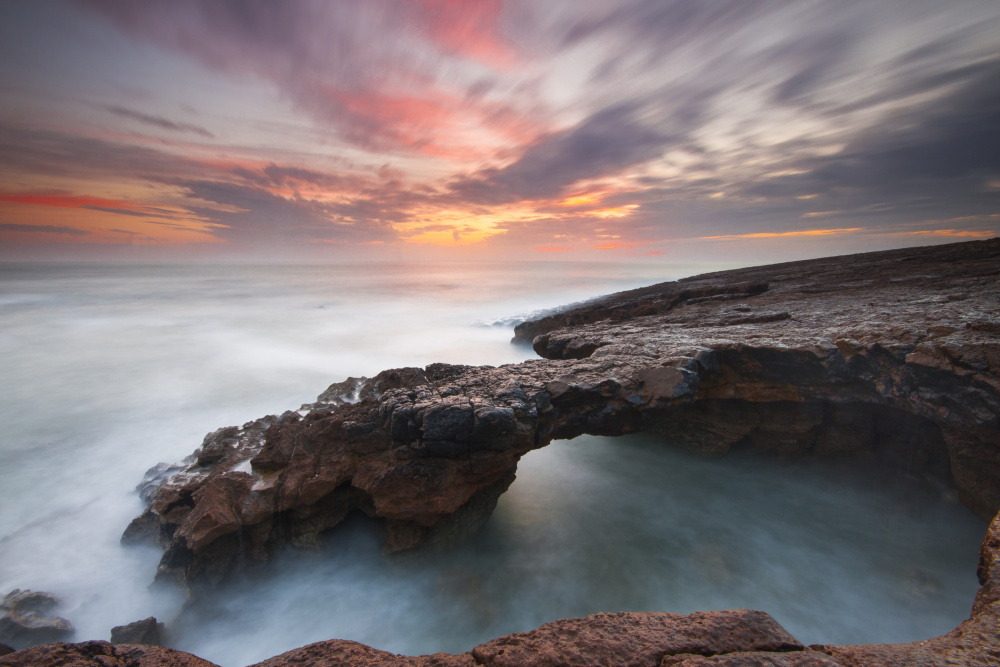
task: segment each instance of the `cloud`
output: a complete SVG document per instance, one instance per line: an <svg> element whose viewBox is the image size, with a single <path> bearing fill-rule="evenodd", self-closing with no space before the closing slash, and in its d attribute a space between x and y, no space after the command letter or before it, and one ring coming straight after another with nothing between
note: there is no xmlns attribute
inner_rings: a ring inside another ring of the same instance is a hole
<svg viewBox="0 0 1000 667"><path fill-rule="evenodd" d="M189 198L205 202L210 205L190 204L189 208L212 226L212 235L246 245L285 243L293 244L316 240L341 240L364 242L393 240L395 236L392 228L378 220L366 219L350 219L339 213L342 207L311 200L285 198L262 189L215 181L179 181Z"/></svg>
<svg viewBox="0 0 1000 667"><path fill-rule="evenodd" d="M454 153L455 128L464 125L463 117L476 114L485 125L514 112L491 103L480 106L477 98L456 95L455 77L481 83L494 71L510 68L518 60L517 52L501 30L503 4L498 0L457 3L444 0L346 2L321 0L302 0L291 5L267 0L203 2L199 0L149 0L139 3L110 0L77 0L78 5L99 13L132 38L189 56L217 71L263 79L277 87L296 107L339 132L341 137L357 145L382 150L402 149L433 152L439 143L441 153Z"/></svg>
<svg viewBox="0 0 1000 667"><path fill-rule="evenodd" d="M746 194L767 197L789 197L817 194L864 203L877 199L889 199L899 204L924 202L931 194L946 196L950 206L959 203L965 208L996 205L999 197L984 186L988 179L1000 173L1000 63L1000 58L969 80L955 79L963 84L949 96L892 115L855 136L840 152L830 156L809 158L790 165L798 173L762 180L746 189Z"/></svg>
<svg viewBox="0 0 1000 667"><path fill-rule="evenodd" d="M487 204L499 204L525 200L549 199L561 195L566 188L580 181L610 175L659 156L674 139L646 125L637 118L637 105L621 104L599 111L571 129L547 136L525 150L521 157L506 167L485 169L450 184L450 190L468 201Z"/></svg>
<svg viewBox="0 0 1000 667"><path fill-rule="evenodd" d="M207 138L214 138L213 134L207 130L199 126L186 123L179 123L157 116L150 115L123 107L114 105L108 105L107 110L116 115L134 120L144 124L172 131L181 132L190 132L198 134Z"/></svg>
<svg viewBox="0 0 1000 667"><path fill-rule="evenodd" d="M86 236L90 234L89 231L63 226L39 225L18 224L10 223L0 223L0 231L32 233L48 233L75 236Z"/></svg>
<svg viewBox="0 0 1000 667"><path fill-rule="evenodd" d="M170 220L236 244L376 243L475 244L500 255L530 248L571 249L597 256L596 246L622 245L658 253L670 239L755 238L780 242L845 243L888 230L985 233L996 220L927 223L994 213L1000 196L1000 68L995 39L1000 13L994 2L930 5L901 0L873 3L713 2L697 0L479 0L465 3L448 0L301 0L290 4L265 0L75 0L74 19L98 21L80 34L120 32L115 48L132 49L161 73L184 72L192 87L151 76L149 86L84 80L50 118L0 125L0 171L9 189L25 192L59 188L65 197L93 197L72 205L107 215L106 229L128 215L149 224ZM212 129L233 123L232 130L194 146L188 141L211 133L170 113L146 113L178 89L187 95L183 109L211 110ZM109 120L164 130L156 133L116 133ZM222 86L201 97L207 81Z"/></svg>
<svg viewBox="0 0 1000 667"><path fill-rule="evenodd" d="M145 177L174 177L178 174L205 173L209 171L202 163L161 150L90 136L84 133L74 133L0 122L0 170L15 174L34 174L50 176L68 176L75 179L93 177L126 177L131 179Z"/></svg>
<svg viewBox="0 0 1000 667"><path fill-rule="evenodd" d="M758 232L743 234L737 234L713 236L703 236L698 238L702 240L723 240L777 238L829 236L833 235L848 234L863 231L864 228L858 227L854 228L818 229L789 231L785 232Z"/></svg>

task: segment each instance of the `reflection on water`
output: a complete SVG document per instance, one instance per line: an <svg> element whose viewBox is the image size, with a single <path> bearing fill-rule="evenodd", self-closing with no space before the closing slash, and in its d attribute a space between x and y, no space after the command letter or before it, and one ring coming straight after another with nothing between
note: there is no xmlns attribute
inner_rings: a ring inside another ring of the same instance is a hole
<svg viewBox="0 0 1000 667"><path fill-rule="evenodd" d="M735 458L703 462L636 435L624 439L581 438L529 454L482 535L454 552L385 559L366 521L350 521L321 552L281 554L275 568L199 604L174 622L171 644L226 665L244 665L311 641L341 636L405 654L466 650L478 642L558 618L605 610L692 610L742 607L764 608L805 642L903 641L945 632L966 616L975 590L975 561L984 526L963 510L915 485L890 484L878 476ZM719 268L651 265L477 264L214 267L0 264L0 489L0 594L16 587L52 591L66 600L62 613L79 629L77 639L108 639L110 627L154 615L169 622L178 617L180 599L147 590L160 554L157 549L120 548L120 532L141 509L134 487L149 466L189 455L206 432L307 403L332 382L393 367L436 362L502 364L533 356L531 350L508 345L512 322L531 312L596 295Z"/></svg>
<svg viewBox="0 0 1000 667"><path fill-rule="evenodd" d="M864 464L789 463L737 455L717 460L694 458L649 435L614 438L585 436L530 453L486 528L472 541L452 551L385 557L369 524L361 517L335 532L336 539L318 553L284 552L271 572L261 572L182 615L175 638L181 647L224 664L243 664L307 643L333 637L352 639L399 653L461 652L498 635L528 630L548 621L603 611L691 611L747 607L766 610L802 641L840 643L911 641L947 632L967 616L977 587L975 567L983 523L924 483Z"/></svg>

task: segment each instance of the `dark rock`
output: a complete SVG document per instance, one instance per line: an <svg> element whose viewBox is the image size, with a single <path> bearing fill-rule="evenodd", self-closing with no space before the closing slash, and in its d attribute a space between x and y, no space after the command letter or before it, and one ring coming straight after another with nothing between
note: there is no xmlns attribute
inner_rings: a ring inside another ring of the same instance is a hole
<svg viewBox="0 0 1000 667"><path fill-rule="evenodd" d="M126 625L113 627L111 631L111 644L134 644L158 646L162 646L161 637L161 632L163 625L157 622L155 617L150 617L143 620L133 622Z"/></svg>
<svg viewBox="0 0 1000 667"><path fill-rule="evenodd" d="M132 645L115 645L102 641L88 641L75 644L61 643L52 643L22 650L0 658L0 666L9 667L218 667L217 665L187 653L161 647Z"/></svg>
<svg viewBox="0 0 1000 667"><path fill-rule="evenodd" d="M0 644L0 656L8 655L8 654L16 652L14 648L5 644Z"/></svg>
<svg viewBox="0 0 1000 667"><path fill-rule="evenodd" d="M76 631L71 623L65 619L51 614L58 606L58 599L47 593L16 589L5 596L0 608L4 615L0 620L0 641L19 649L69 638Z"/></svg>
<svg viewBox="0 0 1000 667"><path fill-rule="evenodd" d="M158 516L148 508L142 514L132 520L129 525L123 533L121 539L122 545L130 545L147 544L154 545L159 543L160 532L161 524Z"/></svg>

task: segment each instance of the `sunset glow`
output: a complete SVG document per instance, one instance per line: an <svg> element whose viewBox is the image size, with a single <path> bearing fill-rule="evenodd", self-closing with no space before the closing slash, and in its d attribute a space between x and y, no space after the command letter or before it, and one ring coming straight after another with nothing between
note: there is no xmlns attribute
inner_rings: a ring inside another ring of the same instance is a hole
<svg viewBox="0 0 1000 667"><path fill-rule="evenodd" d="M613 249L619 258L712 259L737 252L726 240L754 240L756 256L777 259L995 236L1000 228L1000 170L996 120L1000 114L1000 6L970 0L920 9L905 0L846 8L834 3L705 3L686 0L620 3L518 0L318 1L223 4L190 0L120 3L107 0L48 0L37 3L4 3L0 31L5 51L0 71L0 234L4 258L117 256L104 250L139 245L176 259L224 252L228 257L506 259L563 253L600 261Z"/></svg>

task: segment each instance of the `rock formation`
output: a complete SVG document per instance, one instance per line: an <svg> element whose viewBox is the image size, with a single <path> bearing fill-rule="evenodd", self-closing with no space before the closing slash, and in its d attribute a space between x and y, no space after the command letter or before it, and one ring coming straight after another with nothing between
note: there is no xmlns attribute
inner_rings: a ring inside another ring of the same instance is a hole
<svg viewBox="0 0 1000 667"><path fill-rule="evenodd" d="M148 618L112 628L111 633L111 644L135 644L157 646L162 646L161 635L163 624L157 622L155 617Z"/></svg>
<svg viewBox="0 0 1000 667"><path fill-rule="evenodd" d="M615 435L655 428L675 444L714 455L740 446L784 456L870 454L917 473L953 479L962 502L987 521L1000 509L1000 239L799 262L710 274L622 293L516 328L516 340L530 338L542 359L498 367L437 365L386 371L369 380L351 380L332 386L313 405L210 433L194 455L178 465L154 467L141 488L150 508L127 529L123 540L158 539L166 549L157 576L182 582L219 580L238 566L263 560L277 543L310 546L352 511L361 511L380 523L387 551L405 550L430 541L451 541L482 524L513 479L520 456L553 440L584 434Z"/></svg>
<svg viewBox="0 0 1000 667"><path fill-rule="evenodd" d="M197 451L181 464L153 468L140 488L150 507L129 526L123 541L157 539L166 548L157 577L185 583L219 580L235 568L265 558L281 542L309 547L353 510L379 522L389 551L457 539L483 522L511 482L520 456L555 439L587 433L610 436L654 428L680 446L717 456L737 446L782 456L876 456L915 473L952 479L963 502L982 518L994 517L983 542L978 573L981 586L969 618L948 635L911 644L804 647L763 612L744 610L692 614L620 613L560 621L484 644L463 655L397 656L349 641L320 642L273 658L260 665L631 665L994 665L1000 662L1000 272L1000 239L784 264L712 274L613 295L516 328L516 340L531 341L542 359L494 368L443 365L398 369L334 385L313 405L210 433ZM73 652L82 645L55 644L0 657L0 665L64 664L35 651ZM110 664L186 664L109 659L126 648L88 642Z"/></svg>
<svg viewBox="0 0 1000 667"><path fill-rule="evenodd" d="M67 639L74 634L75 630L71 623L65 619L52 614L58 606L59 602L55 596L45 592L15 589L6 595L0 605L0 612L4 612L0 620L0 640L16 649L39 644Z"/></svg>

